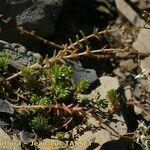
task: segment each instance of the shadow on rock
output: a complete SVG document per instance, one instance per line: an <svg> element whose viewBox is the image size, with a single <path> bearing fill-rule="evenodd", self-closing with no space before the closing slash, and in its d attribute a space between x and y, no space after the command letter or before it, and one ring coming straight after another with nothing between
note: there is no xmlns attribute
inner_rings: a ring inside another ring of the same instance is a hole
<svg viewBox="0 0 150 150"><path fill-rule="evenodd" d="M108 142L104 144L103 145L100 150L142 150L141 146L137 145L139 144L133 143L130 141L126 139L118 139L120 140L112 141Z"/></svg>

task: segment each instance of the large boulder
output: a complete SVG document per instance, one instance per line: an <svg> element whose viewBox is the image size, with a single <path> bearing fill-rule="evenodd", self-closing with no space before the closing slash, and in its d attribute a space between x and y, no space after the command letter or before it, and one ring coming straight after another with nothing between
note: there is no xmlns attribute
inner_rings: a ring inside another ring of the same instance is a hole
<svg viewBox="0 0 150 150"><path fill-rule="evenodd" d="M62 1L64 0L3 0L5 1L0 1L0 12L4 14L5 16L10 17L10 16L16 19L16 25L25 27L26 29L30 31L34 30L38 32L38 34L39 34L45 37L45 36L49 36L53 34L55 30L55 24L58 16L62 8Z"/></svg>

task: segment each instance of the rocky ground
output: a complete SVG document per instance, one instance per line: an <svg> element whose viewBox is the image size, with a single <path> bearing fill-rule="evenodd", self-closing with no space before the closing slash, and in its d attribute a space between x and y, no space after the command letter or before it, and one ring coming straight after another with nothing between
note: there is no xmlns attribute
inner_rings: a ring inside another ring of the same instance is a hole
<svg viewBox="0 0 150 150"><path fill-rule="evenodd" d="M149 128L150 120L150 56L142 58L134 58L122 59L113 61L109 60L105 62L95 60L94 65L98 65L92 68L90 64L86 64L86 60L81 60L82 66L73 64L80 69L85 69L84 72L74 69L76 72L74 75L74 81L84 75L89 77L90 84L95 83L96 79L100 84L100 85L92 87L91 91L87 95L79 94L78 97L86 97L89 101L89 103L95 103L96 100L101 99L107 99L107 94L109 90L113 89L117 90L120 98L120 109L121 113L112 115L107 121L110 127L109 128L106 124L100 123L98 119L92 116L88 116L87 122L83 121L80 125L76 126L71 130L64 133L62 138L59 134L50 138L41 139L39 144L33 141L37 138L35 134L24 131L20 131L19 133L13 133L7 129L7 122L0 119L0 149L12 150L33 149L33 147L23 147L21 143L26 143L33 142L32 144L37 147L34 149L47 150L60 150L64 149L69 150L118 150L116 149L128 150L132 149L137 150L143 150L139 144L133 143L129 140L122 138L118 138L117 134L121 135L125 135L129 132L135 132L137 129L139 124L144 121ZM60 30L54 33L55 28L60 25L55 25L57 18L59 18L61 10L65 12L62 1L51 1L46 3L45 1L41 2L42 1L35 2L34 6L31 10L31 3L20 1L20 3L12 0L13 1L8 2L12 12L17 7L21 8L12 15L16 17L16 23L30 30L35 30L43 36L56 40L52 35L55 36L63 32L67 38L69 36L66 34L73 30L75 34L78 27L75 19L71 22L64 27L70 26L70 31ZM111 1L111 0L107 3L102 5L104 10L107 15L105 17L110 15L114 11L118 15L111 24L111 27L116 28L122 25L127 25L142 26L146 24L145 20L140 16L144 10L150 10L150 5L149 1L143 0L130 0L126 2L125 0L119 0ZM12 54L12 60L10 63L11 67L16 70L20 70L25 66L30 65L42 57L43 53L37 53L36 51L32 51L32 45L29 50L22 45L28 46L25 42L21 42L22 46L13 41L11 36L9 39L8 35L3 38L6 33L0 35L0 52L6 52ZM150 29L138 29L140 30L133 31L126 35L119 31L111 34L111 36L105 36L110 45L115 48L129 47L129 46L141 53L150 54L149 42L150 40ZM0 2L0 11L5 12L6 5L5 2ZM115 3L116 7L110 9L109 4L112 4ZM38 12L39 17L33 18L34 14ZM51 143L48 147L42 145L45 143ZM30 13L29 17L25 17L26 13ZM87 32L91 26L88 23ZM47 13L51 14L49 18L47 18ZM24 11L24 5L28 6ZM51 29L48 33L46 28ZM69 14L67 19L71 20ZM72 141L67 143L71 137ZM7 143L1 143L1 141L9 142ZM56 39L61 43L60 38ZM5 112L1 108L0 112ZM40 27L44 25L44 29ZM94 109L98 109L96 105ZM39 24L40 21L43 25ZM54 13L50 11L52 9ZM146 150L150 149L150 147L146 149ZM42 21L44 18L45 22ZM49 19L52 20L50 23ZM17 36L16 39L19 41ZM105 112L106 110L101 110ZM150 146L149 143L146 144ZM3 105L1 101L0 102Z"/></svg>

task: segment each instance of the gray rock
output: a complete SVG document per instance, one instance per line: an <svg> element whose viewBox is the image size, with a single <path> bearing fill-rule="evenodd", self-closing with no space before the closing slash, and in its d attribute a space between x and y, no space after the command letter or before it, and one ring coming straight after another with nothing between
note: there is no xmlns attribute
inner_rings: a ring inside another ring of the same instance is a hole
<svg viewBox="0 0 150 150"><path fill-rule="evenodd" d="M136 87L133 92L133 96L136 98L140 99L143 94L142 89L138 87Z"/></svg>
<svg viewBox="0 0 150 150"><path fill-rule="evenodd" d="M14 112L14 110L8 101L0 99L0 112L11 114L15 113Z"/></svg>
<svg viewBox="0 0 150 150"><path fill-rule="evenodd" d="M78 82L79 80L80 82L80 79L84 78L88 80L89 85L91 86L98 81L98 78L95 70L93 69L86 69L82 67L82 65L72 60L68 59L66 60L69 65L72 66L73 70L73 74L72 79L73 77L73 82L74 84Z"/></svg>
<svg viewBox="0 0 150 150"><path fill-rule="evenodd" d="M38 53L33 53L33 57L37 59L40 59L41 57L42 56Z"/></svg>
<svg viewBox="0 0 150 150"><path fill-rule="evenodd" d="M78 127L80 129L74 128L73 130L73 134L75 138L76 136L76 141L78 142L80 141L79 145L76 144L73 148L73 150L80 150L95 149L93 148L92 147L92 143L97 143L99 146L100 147L105 143L112 140L116 140L119 139L115 136L114 136L115 134L109 127L102 123L101 123L96 119L92 116L88 116L86 124L83 124ZM111 122L109 123L112 128L113 128L121 135L125 134L127 131L127 127L123 118L123 116L113 115L113 118ZM82 133L82 135L78 134L81 133ZM84 141L85 142L81 142L82 141Z"/></svg>
<svg viewBox="0 0 150 150"><path fill-rule="evenodd" d="M34 54L30 51L28 51L27 54L28 56L32 56Z"/></svg>
<svg viewBox="0 0 150 150"><path fill-rule="evenodd" d="M26 29L30 31L34 30L38 32L38 34L42 35L43 36L49 36L53 34L55 29L55 23L58 16L62 8L62 0L32 0L9 0L7 1L0 1L0 9L2 13L3 11L6 16L13 16L16 20L16 24L19 26L25 27Z"/></svg>
<svg viewBox="0 0 150 150"><path fill-rule="evenodd" d="M88 116L87 123L88 125L92 125L96 127L99 127L99 121L94 118L95 117L90 116L89 118Z"/></svg>
<svg viewBox="0 0 150 150"><path fill-rule="evenodd" d="M36 141L37 135L36 134L32 132L32 133L27 132L27 131L24 130L19 133L21 141L26 144L29 143L34 142L32 141Z"/></svg>
<svg viewBox="0 0 150 150"><path fill-rule="evenodd" d="M138 4L138 8L143 11L144 10L148 10L150 7L150 1L148 0L137 0L139 1ZM150 21L149 18L148 20Z"/></svg>
<svg viewBox="0 0 150 150"><path fill-rule="evenodd" d="M36 62L36 59L37 61L40 57L41 59L41 55L37 53L35 53L28 51L28 53L25 47L21 45L16 43L11 43L13 44L0 40L0 53L6 53L7 51L8 55L9 53L12 59L12 66L13 64L15 65L16 63L16 67L18 69L18 68L22 69L24 67L28 65L30 65ZM17 67L17 66L21 66L19 67Z"/></svg>

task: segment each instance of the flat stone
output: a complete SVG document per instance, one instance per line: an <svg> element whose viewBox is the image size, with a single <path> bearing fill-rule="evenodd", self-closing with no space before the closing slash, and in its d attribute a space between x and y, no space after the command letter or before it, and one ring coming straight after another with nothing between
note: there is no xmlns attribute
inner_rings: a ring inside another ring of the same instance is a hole
<svg viewBox="0 0 150 150"><path fill-rule="evenodd" d="M28 56L32 56L33 54L33 52L29 51L27 53Z"/></svg>
<svg viewBox="0 0 150 150"><path fill-rule="evenodd" d="M117 68L113 70L113 73L119 78L125 79L125 75L122 73L120 68Z"/></svg>
<svg viewBox="0 0 150 150"><path fill-rule="evenodd" d="M132 45L134 49L140 52L145 53L150 53L150 48L149 44L150 40L150 30L148 29L140 29L138 36L134 43Z"/></svg>
<svg viewBox="0 0 150 150"><path fill-rule="evenodd" d="M142 79L141 83L145 90L149 93L150 93L150 77L147 78L149 79L143 80Z"/></svg>
<svg viewBox="0 0 150 150"><path fill-rule="evenodd" d="M108 91L113 90L111 89L117 90L119 87L119 82L117 78L115 77L105 76L103 76L99 78L101 85L92 92L100 93L100 99L106 99L107 97Z"/></svg>
<svg viewBox="0 0 150 150"><path fill-rule="evenodd" d="M123 15L135 26L141 26L145 25L145 21L142 19L140 17L136 12L137 11L134 11L130 5L124 0L115 0L116 6L117 8L122 14Z"/></svg>
<svg viewBox="0 0 150 150"><path fill-rule="evenodd" d="M38 53L33 53L33 57L37 59L40 59L41 57L42 56Z"/></svg>
<svg viewBox="0 0 150 150"><path fill-rule="evenodd" d="M0 99L0 112L4 113L13 114L14 112L14 110L8 101Z"/></svg>
<svg viewBox="0 0 150 150"><path fill-rule="evenodd" d="M87 123L87 124L92 125L96 127L99 127L99 121L94 118L95 117L90 116L89 118L88 116Z"/></svg>
<svg viewBox="0 0 150 150"><path fill-rule="evenodd" d="M113 140L112 136L110 132L104 129L102 129L98 131L95 133L95 136L96 138L94 142L97 143L99 143L101 146L105 143L109 141Z"/></svg>
<svg viewBox="0 0 150 150"><path fill-rule="evenodd" d="M147 74L147 76L150 72L150 57L146 57L145 59L141 60L141 66L140 66L142 70L145 70Z"/></svg>
<svg viewBox="0 0 150 150"><path fill-rule="evenodd" d="M95 132L87 131L80 137L79 138L75 143L78 141L80 144L76 144L74 148L72 149L75 150L86 150L90 148L92 143L96 143L99 144L99 148L100 147L105 143L109 141L113 140L113 137L110 133L110 132L104 129L101 129Z"/></svg>
<svg viewBox="0 0 150 150"><path fill-rule="evenodd" d="M125 87L124 88L125 92L124 90L125 96L127 101L131 100L132 96L131 87L130 85Z"/></svg>
<svg viewBox="0 0 150 150"><path fill-rule="evenodd" d="M143 114L141 113L143 112L142 109L134 105L134 111L136 114L137 115Z"/></svg>
<svg viewBox="0 0 150 150"><path fill-rule="evenodd" d="M124 116L119 116L115 114L113 116L113 120L117 120L113 122L114 121L110 122L110 126L115 130L121 135L123 135L127 133L127 126L123 117Z"/></svg>
<svg viewBox="0 0 150 150"><path fill-rule="evenodd" d="M78 144L74 145L73 150L85 150L90 146L93 141L94 143L95 138L96 140L95 134L91 131L87 131L82 134L84 135L82 135L75 141L80 143L82 144Z"/></svg>
<svg viewBox="0 0 150 150"><path fill-rule="evenodd" d="M143 94L142 91L142 89L138 87L136 87L133 92L133 96L136 98L140 99Z"/></svg>
<svg viewBox="0 0 150 150"><path fill-rule="evenodd" d="M36 141L37 135L36 134L32 132L33 133L26 132L28 131L22 130L24 131L20 131L19 136L20 134L20 138L23 143L31 143L32 141Z"/></svg>
<svg viewBox="0 0 150 150"><path fill-rule="evenodd" d="M137 67L137 64L131 59L127 59L129 60L124 60L120 61L120 67L124 70L131 71Z"/></svg>
<svg viewBox="0 0 150 150"><path fill-rule="evenodd" d="M91 86L96 82L98 81L98 77L95 70L93 69L86 69L82 67L82 65L72 60L68 59L66 61L71 67L72 65L73 70L73 74L72 76L73 80L73 84L75 84L81 80L79 79L85 78L83 79L87 79L90 86Z"/></svg>
<svg viewBox="0 0 150 150"><path fill-rule="evenodd" d="M141 19L137 12L132 9L132 7L124 0L115 0L115 1L117 8L134 26L138 27L142 27L147 23L142 19ZM150 39L150 30L148 29L140 29L138 36L134 43L132 45L134 49L140 52L146 53L150 53L149 43ZM148 27L150 26L148 25L147 25Z"/></svg>
<svg viewBox="0 0 150 150"><path fill-rule="evenodd" d="M39 145L38 143L33 143L36 145L37 144L38 144L38 147L40 150L60 150L64 149L67 150L71 150L68 148L68 144L62 141L54 139L45 139L41 141L40 140Z"/></svg>

